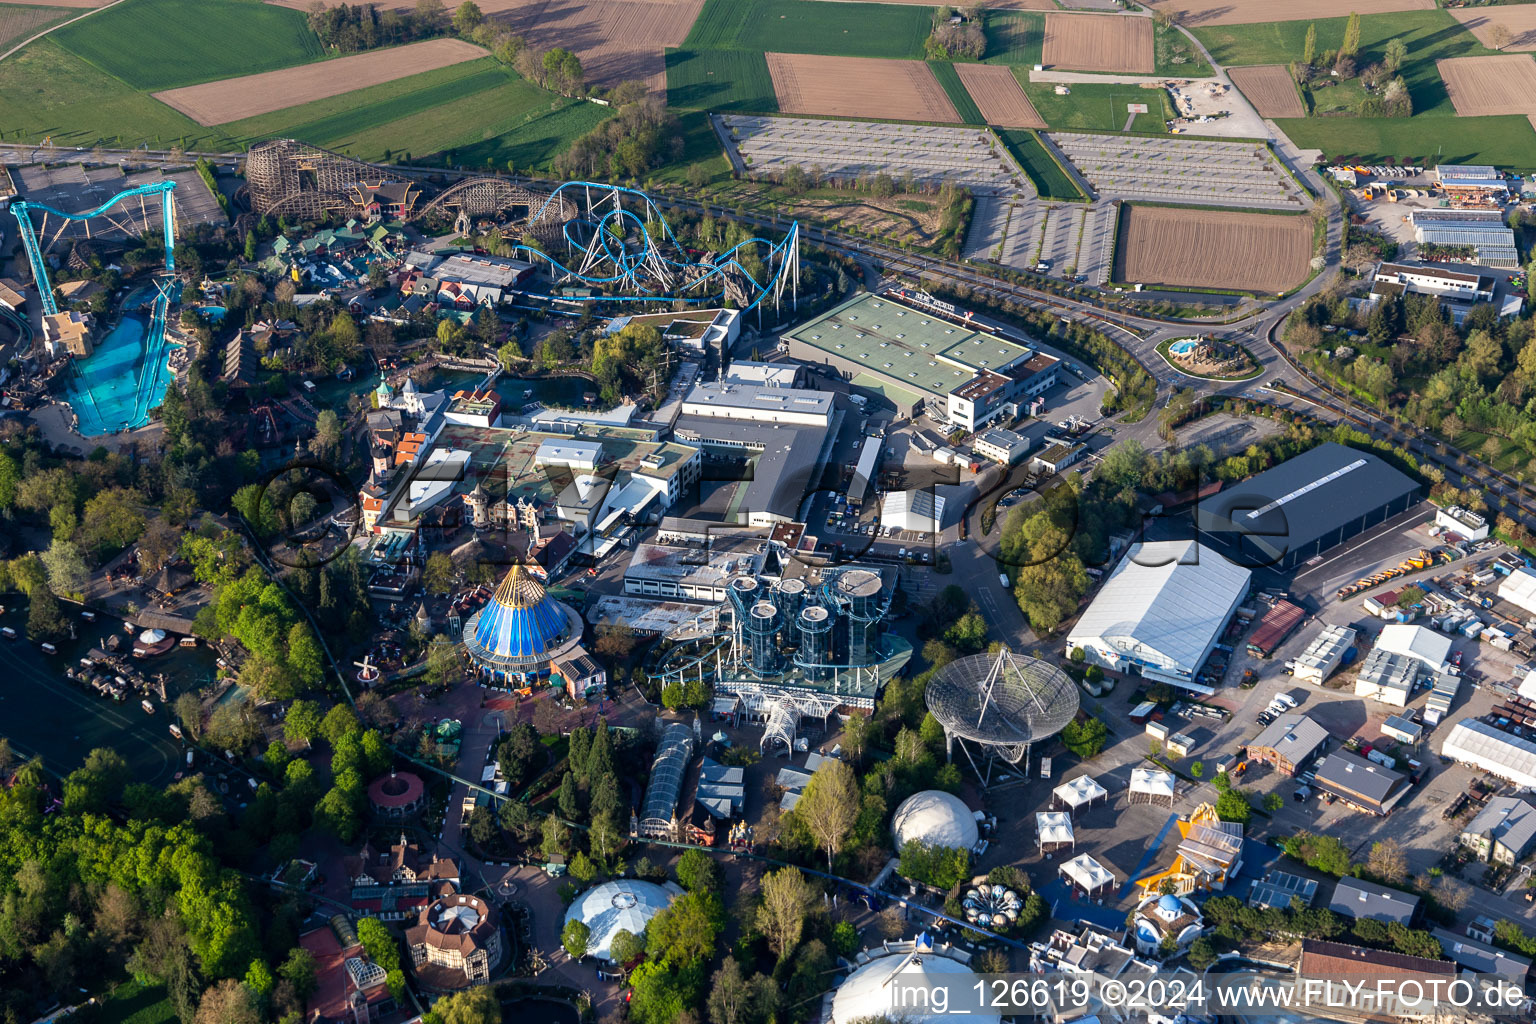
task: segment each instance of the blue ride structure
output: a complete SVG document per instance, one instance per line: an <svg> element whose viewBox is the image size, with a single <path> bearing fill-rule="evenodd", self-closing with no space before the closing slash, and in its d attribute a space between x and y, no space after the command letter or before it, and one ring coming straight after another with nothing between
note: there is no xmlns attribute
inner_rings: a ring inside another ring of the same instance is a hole
<svg viewBox="0 0 1536 1024"><path fill-rule="evenodd" d="M30 214L36 210L43 214L45 231L48 216L58 217L65 222L86 221L101 216L125 200L140 197L159 196L161 200L166 272L174 274L175 207L172 194L176 184L175 180L167 179L122 191L93 210L76 213L67 213L43 204L24 200L12 202L10 208L18 223L20 233L40 296L45 314L52 315L58 312L37 231Z"/></svg>

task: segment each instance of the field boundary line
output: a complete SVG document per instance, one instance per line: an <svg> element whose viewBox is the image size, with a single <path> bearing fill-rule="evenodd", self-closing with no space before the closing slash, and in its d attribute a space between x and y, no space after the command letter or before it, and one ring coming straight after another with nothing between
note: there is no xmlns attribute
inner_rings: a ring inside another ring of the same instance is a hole
<svg viewBox="0 0 1536 1024"><path fill-rule="evenodd" d="M91 9L75 17L46 28L0 54L0 61L3 61L25 47L55 31L66 27L86 18L116 6L126 0L111 0L111 2L100 7Z"/></svg>

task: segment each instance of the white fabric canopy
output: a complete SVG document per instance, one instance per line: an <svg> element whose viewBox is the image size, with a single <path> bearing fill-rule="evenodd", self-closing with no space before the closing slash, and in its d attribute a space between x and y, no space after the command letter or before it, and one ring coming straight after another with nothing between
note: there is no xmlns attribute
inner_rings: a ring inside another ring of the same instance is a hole
<svg viewBox="0 0 1536 1024"><path fill-rule="evenodd" d="M1085 853L1077 856L1059 867L1060 874L1080 888L1090 893L1114 883L1114 875Z"/></svg>
<svg viewBox="0 0 1536 1024"><path fill-rule="evenodd" d="M1071 816L1065 812L1038 812L1036 816L1039 841L1042 845L1051 844L1071 843L1075 840Z"/></svg>
<svg viewBox="0 0 1536 1024"><path fill-rule="evenodd" d="M1073 808L1087 805L1098 799L1107 796L1107 790L1090 776L1083 775L1057 786L1052 792L1055 798Z"/></svg>
<svg viewBox="0 0 1536 1024"><path fill-rule="evenodd" d="M1161 771L1144 769L1133 769L1129 789L1132 794L1146 794L1152 796L1173 798L1175 790L1175 779L1171 773Z"/></svg>

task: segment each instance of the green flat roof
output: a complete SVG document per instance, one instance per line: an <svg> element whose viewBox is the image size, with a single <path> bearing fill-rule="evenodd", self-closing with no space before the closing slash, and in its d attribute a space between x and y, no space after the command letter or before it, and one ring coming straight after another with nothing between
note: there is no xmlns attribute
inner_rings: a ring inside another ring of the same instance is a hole
<svg viewBox="0 0 1536 1024"><path fill-rule="evenodd" d="M867 366L870 373L906 388L942 397L982 370L999 371L1030 358L1031 350L1010 341L949 322L931 314L878 295L864 293L783 335L838 357Z"/></svg>
<svg viewBox="0 0 1536 1024"><path fill-rule="evenodd" d="M909 410L920 402L923 397L921 393L894 385L868 373L862 373L853 377L850 384L880 394L889 401L899 410Z"/></svg>

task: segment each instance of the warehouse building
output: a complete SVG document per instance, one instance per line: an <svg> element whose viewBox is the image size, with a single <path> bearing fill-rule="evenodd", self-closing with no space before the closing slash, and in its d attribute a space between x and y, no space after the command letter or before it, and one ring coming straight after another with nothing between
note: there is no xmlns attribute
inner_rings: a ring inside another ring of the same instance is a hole
<svg viewBox="0 0 1536 1024"><path fill-rule="evenodd" d="M1133 673L1206 695L1214 689L1197 681L1197 674L1249 589L1251 571L1231 563L1211 549L1192 540L1143 542L1132 546L1068 636L1068 650L1083 649L1089 661L1114 671Z"/></svg>
<svg viewBox="0 0 1536 1024"><path fill-rule="evenodd" d="M1386 923L1399 923L1408 927L1413 921L1421 903L1419 896L1353 877L1344 877L1337 885L1328 909L1342 916L1358 920L1374 920Z"/></svg>
<svg viewBox="0 0 1536 1024"><path fill-rule="evenodd" d="M1322 726L1307 716L1299 713L1288 713L1278 717L1247 745L1246 752L1248 759L1270 764L1284 776L1293 776L1322 752L1327 743L1328 733Z"/></svg>
<svg viewBox="0 0 1536 1024"><path fill-rule="evenodd" d="M684 444L695 445L714 455L747 459L726 513L727 520L754 527L798 521L799 509L806 494L816 489L819 474L837 432L823 426L799 423L760 422L729 416L729 410L716 408L708 415L680 415L673 425L673 437Z"/></svg>
<svg viewBox="0 0 1536 1024"><path fill-rule="evenodd" d="M1196 507L1196 522L1208 541L1221 545L1239 564L1289 569L1416 505L1422 497L1421 485L1373 454L1328 442L1209 498Z"/></svg>
<svg viewBox="0 0 1536 1024"><path fill-rule="evenodd" d="M905 417L928 411L971 432L1057 384L1059 361L972 324L948 320L937 312L904 302L891 295L864 293L780 336L792 358L827 366L856 386L881 394Z"/></svg>
<svg viewBox="0 0 1536 1024"><path fill-rule="evenodd" d="M1536 743L1500 730L1481 720L1472 719L1457 722L1442 744L1441 755L1482 770L1522 787L1536 788Z"/></svg>
<svg viewBox="0 0 1536 1024"><path fill-rule="evenodd" d="M763 423L785 424L826 428L832 423L833 399L831 393L801 389L726 382L695 384L682 400L681 413L687 416L702 416Z"/></svg>
<svg viewBox="0 0 1536 1024"><path fill-rule="evenodd" d="M1472 851L1479 859L1505 865L1514 865L1536 846L1536 807L1524 800L1510 796L1496 796L1489 799L1481 810L1466 827L1459 837L1461 845Z"/></svg>
<svg viewBox="0 0 1536 1024"><path fill-rule="evenodd" d="M881 526L922 534L932 534L941 532L946 502L944 497L935 493L931 488L887 492L882 499Z"/></svg>
<svg viewBox="0 0 1536 1024"><path fill-rule="evenodd" d="M1432 245L1473 248L1476 253L1476 263L1488 267L1515 268L1520 266L1514 231L1505 224L1503 211L1496 209L1436 209L1410 210L1409 217L1414 228L1415 240L1422 245Z"/></svg>
<svg viewBox="0 0 1536 1024"><path fill-rule="evenodd" d="M1527 613L1536 614L1536 572L1523 566L1514 570L1500 582L1497 592L1498 597L1515 605Z"/></svg>
<svg viewBox="0 0 1536 1024"><path fill-rule="evenodd" d="M1322 791L1331 794L1357 809L1380 816L1386 815L1409 791L1408 778L1400 773L1346 751L1337 751L1324 760L1315 771L1315 785Z"/></svg>
<svg viewBox="0 0 1536 1024"><path fill-rule="evenodd" d="M971 446L974 452L992 461L1004 466L1011 466L1027 455L1030 445L1028 438L1013 431L1004 429L989 429L978 434L972 439Z"/></svg>
<svg viewBox="0 0 1536 1024"><path fill-rule="evenodd" d="M1313 639L1301 656L1294 660L1293 675L1297 680L1321 685L1343 661L1347 652L1353 648L1357 632L1350 627L1339 625L1326 625L1317 637Z"/></svg>

